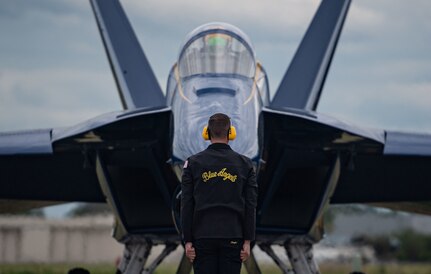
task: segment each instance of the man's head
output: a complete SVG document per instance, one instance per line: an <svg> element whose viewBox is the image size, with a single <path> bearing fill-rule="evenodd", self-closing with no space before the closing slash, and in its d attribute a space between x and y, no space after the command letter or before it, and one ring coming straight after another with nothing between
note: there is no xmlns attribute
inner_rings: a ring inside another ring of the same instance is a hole
<svg viewBox="0 0 431 274"><path fill-rule="evenodd" d="M230 119L226 114L220 113L216 113L209 118L208 125L208 132L210 136L211 142L223 142L227 143L228 141L228 137L231 124Z"/></svg>

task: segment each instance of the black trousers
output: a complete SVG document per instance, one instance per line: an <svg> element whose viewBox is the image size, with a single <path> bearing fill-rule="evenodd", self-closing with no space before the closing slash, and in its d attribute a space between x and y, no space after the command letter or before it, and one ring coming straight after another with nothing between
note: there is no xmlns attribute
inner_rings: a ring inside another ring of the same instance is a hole
<svg viewBox="0 0 431 274"><path fill-rule="evenodd" d="M196 239L193 243L196 253L196 257L193 263L194 273L197 274L239 274L241 269L241 263L240 254L243 244L243 239Z"/></svg>

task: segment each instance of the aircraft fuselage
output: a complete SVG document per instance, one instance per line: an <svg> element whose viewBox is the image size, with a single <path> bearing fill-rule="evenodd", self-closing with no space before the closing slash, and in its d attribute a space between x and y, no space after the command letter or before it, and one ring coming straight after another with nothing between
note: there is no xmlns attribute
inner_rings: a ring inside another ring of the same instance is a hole
<svg viewBox="0 0 431 274"><path fill-rule="evenodd" d="M268 99L268 84L266 75L262 66L255 61L255 54L248 38L242 31L231 25L223 23L210 23L197 28L188 35L184 44L180 51L178 60L171 70L167 85L167 104L172 106L174 117L173 162L184 161L188 157L204 149L209 145L201 137L202 130L211 115L219 112L227 114L236 128L239 138L229 143L234 150L253 159L258 159L259 150L258 141L258 121L260 110Z"/></svg>

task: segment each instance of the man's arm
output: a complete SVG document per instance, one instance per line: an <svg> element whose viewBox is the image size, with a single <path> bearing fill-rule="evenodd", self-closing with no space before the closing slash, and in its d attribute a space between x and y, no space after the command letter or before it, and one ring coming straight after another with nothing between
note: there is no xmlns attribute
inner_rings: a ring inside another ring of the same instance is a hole
<svg viewBox="0 0 431 274"><path fill-rule="evenodd" d="M189 160L187 160L184 165L181 186L182 193L181 198L181 224L183 235L183 239L185 243L192 241L192 227L193 219L194 203L193 194L194 188L193 183L193 179Z"/></svg>
<svg viewBox="0 0 431 274"><path fill-rule="evenodd" d="M249 240L253 241L255 239L256 221L256 217L257 195L257 187L256 176L255 172L251 163L250 164L250 168L246 185L245 186L245 208L244 231L244 240Z"/></svg>

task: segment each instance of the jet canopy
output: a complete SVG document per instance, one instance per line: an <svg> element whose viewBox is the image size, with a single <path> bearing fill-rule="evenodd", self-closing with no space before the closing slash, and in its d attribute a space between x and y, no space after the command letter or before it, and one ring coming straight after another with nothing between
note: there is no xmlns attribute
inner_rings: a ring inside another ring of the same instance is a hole
<svg viewBox="0 0 431 274"><path fill-rule="evenodd" d="M210 23L197 28L189 34L185 43L180 52L178 64L180 77L186 77L203 74L221 74L240 75L250 78L254 77L256 68L254 52L250 44L248 37L239 29L231 25L223 23Z"/></svg>

